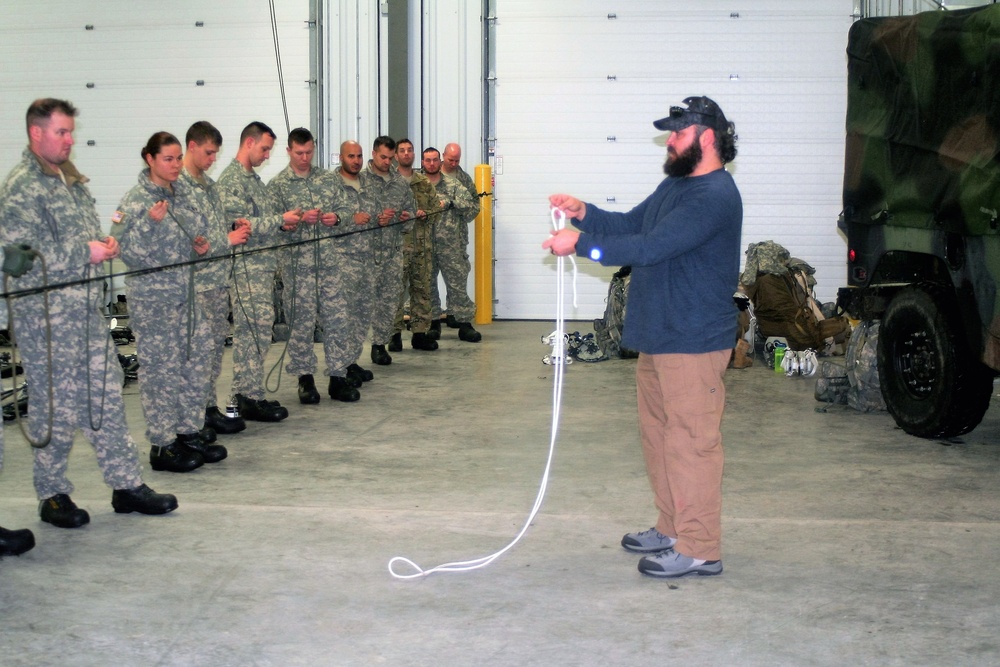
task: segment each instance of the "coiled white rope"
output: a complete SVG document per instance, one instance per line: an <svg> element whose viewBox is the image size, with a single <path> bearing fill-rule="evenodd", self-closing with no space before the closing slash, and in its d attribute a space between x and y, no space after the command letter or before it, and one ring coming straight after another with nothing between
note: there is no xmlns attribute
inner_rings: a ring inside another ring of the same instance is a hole
<svg viewBox="0 0 1000 667"><path fill-rule="evenodd" d="M467 572L485 567L514 547L524 536L541 507L547 489L557 436L560 417L566 353L565 325L564 321L565 257L557 256L556 318L555 323L556 328L552 335L553 357L564 361L554 364L553 399L552 418L548 456L537 495L532 508L520 531L505 547L489 555L469 560L445 563L425 570L408 558L397 556L388 561L388 570L392 577L403 580L418 579L437 572ZM565 228L565 213L558 209L553 208L551 212L553 226L556 231ZM575 258L569 256L573 266L574 307L576 304L576 267ZM398 573L394 567L398 564L409 566L414 571L408 574Z"/></svg>

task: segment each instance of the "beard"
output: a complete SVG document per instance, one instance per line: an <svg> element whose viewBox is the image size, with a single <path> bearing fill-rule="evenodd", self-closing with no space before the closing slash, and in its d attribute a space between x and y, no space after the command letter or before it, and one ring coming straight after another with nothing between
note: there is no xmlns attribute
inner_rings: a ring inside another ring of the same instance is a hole
<svg viewBox="0 0 1000 667"><path fill-rule="evenodd" d="M664 164L664 173L669 176L677 178L689 176L701 161L703 156L703 152L698 141L696 139L682 154L668 154L668 158Z"/></svg>

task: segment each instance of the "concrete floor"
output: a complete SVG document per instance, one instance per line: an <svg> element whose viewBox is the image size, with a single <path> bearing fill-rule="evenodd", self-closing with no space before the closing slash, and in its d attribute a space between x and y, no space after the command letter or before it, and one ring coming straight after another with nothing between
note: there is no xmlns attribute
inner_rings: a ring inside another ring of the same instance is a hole
<svg viewBox="0 0 1000 667"><path fill-rule="evenodd" d="M812 399L813 381L777 375L761 366L728 373L723 576L659 582L636 572L637 557L619 548L622 533L650 526L655 517L638 446L632 360L568 366L560 432L548 495L531 529L516 547L484 570L398 582L386 571L389 558L402 554L426 566L486 555L505 545L521 527L537 492L549 442L553 368L540 364L549 322L500 322L484 327L481 345L461 343L449 329L437 353L402 352L367 385L358 404L298 405L295 378L283 376L275 396L292 414L281 424L252 424L244 434L223 438L231 457L190 474L146 473L151 487L178 495L181 509L162 518L114 514L91 449L81 439L70 460L76 502L91 512L92 523L72 531L39 522L30 474L31 452L14 426L7 425L7 466L0 479L0 525L34 529L38 546L23 557L0 560L0 665L235 665L1000 665L1000 478L1000 411L992 407L983 424L964 439L943 443L903 435L886 414L860 415L843 406L825 409ZM139 442L144 429L135 384L126 388L130 424Z"/></svg>

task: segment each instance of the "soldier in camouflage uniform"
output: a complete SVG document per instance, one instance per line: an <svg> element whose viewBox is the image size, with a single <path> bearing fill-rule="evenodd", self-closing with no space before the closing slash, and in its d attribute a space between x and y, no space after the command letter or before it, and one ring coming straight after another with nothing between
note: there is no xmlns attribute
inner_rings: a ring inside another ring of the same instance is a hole
<svg viewBox="0 0 1000 667"><path fill-rule="evenodd" d="M207 217L207 238L210 246L209 255L220 259L197 264L195 272L196 299L208 322L209 338L205 343L208 350L208 376L205 395L205 427L219 434L234 434L245 430L245 423L242 417L224 414L218 407L217 381L221 373L226 340L230 332L230 293L229 286L232 270L231 247L245 244L249 236L249 222L244 218L228 221L214 181L206 172L214 163L222 143L222 136L218 129L206 121L198 121L188 129L185 140L187 147L184 157L184 167L178 180L185 186L183 191L191 198L191 206Z"/></svg>
<svg viewBox="0 0 1000 667"><path fill-rule="evenodd" d="M255 171L269 156L277 135L267 125L254 121L244 128L236 157L221 174L217 183L227 219L246 218L250 223L250 236L245 248L259 251L247 256L237 252L233 269L234 298L233 315L235 324L233 358L234 372L232 390L244 419L271 422L281 421L287 417L288 411L275 401L265 400L264 363L271 343L274 318L273 291L279 251L262 249L277 246L287 239L281 232L295 231L302 215L301 210L282 211Z"/></svg>
<svg viewBox="0 0 1000 667"><path fill-rule="evenodd" d="M312 164L315 148L314 136L306 128L298 128L291 131L288 138L289 165L269 182L268 188L284 210L302 209L302 225L288 236L291 241L315 241L284 249L282 272L285 288L286 315L289 321L290 331L286 349L289 359L287 370L298 377L298 397L302 404L315 404L321 400L314 379L318 363L314 346L314 337L320 293L317 272L321 270L319 261L320 251L318 239L339 222L336 213L331 210L333 180L329 172Z"/></svg>
<svg viewBox="0 0 1000 667"><path fill-rule="evenodd" d="M361 176L376 198L376 210L382 212L378 219L382 229L374 232L374 300L372 318L371 360L378 365L389 365L392 359L386 350L386 345L391 341L393 324L403 290L403 263L402 240L403 233L413 229L410 221L416 216L416 206L408 182L391 166L396 150L396 142L388 136L378 136L373 143L372 157Z"/></svg>
<svg viewBox="0 0 1000 667"><path fill-rule="evenodd" d="M224 447L203 441L201 431L204 421L204 397L208 376L210 335L207 320L194 296L194 264L126 277L131 309L131 325L136 335L141 405L147 424L146 435L151 444L150 463L153 469L186 473L203 465L223 460L228 454ZM165 131L153 134L141 152L147 168L140 172L137 183L122 199L112 219L114 236L119 240L122 259L130 270L141 270L182 264L209 252L208 222L179 178L183 166L181 145L177 138Z"/></svg>
<svg viewBox="0 0 1000 667"><path fill-rule="evenodd" d="M34 450L34 485L40 500L40 519L60 527L79 527L89 522L89 514L71 501L72 485L65 475L76 429L80 429L94 448L106 483L113 488L112 505L117 513L165 514L178 507L174 495L156 493L143 483L137 447L129 434L121 391L124 375L113 351L108 328L99 310L104 296L100 288L89 282L50 291L46 297L35 295L18 299L13 308L14 330L33 399L28 426L32 441L49 443ZM68 159L73 144L76 110L70 103L53 98L33 101L27 111L28 148L0 188L0 242L30 245L41 250L41 259L22 279L11 282L14 289L40 287L44 282L57 283L85 280L99 272L101 263L118 255L116 239L102 236L93 198L85 184L87 180Z"/></svg>
<svg viewBox="0 0 1000 667"><path fill-rule="evenodd" d="M404 232L402 241L403 257L403 281L393 325L393 337L388 347L389 351L402 351L401 333L403 326L405 300L408 292L410 301L410 329L412 333L411 344L414 349L432 351L438 348L437 342L428 335L431 323L431 288L433 257L433 230L434 220L442 210L441 202L433 186L425 175L412 169L415 158L413 144L406 138L397 143L396 157L399 175L408 181L417 207L417 216L411 229Z"/></svg>
<svg viewBox="0 0 1000 667"><path fill-rule="evenodd" d="M469 342L480 342L481 334L473 328L471 321L475 314L475 306L467 292L467 282L471 267L467 251L469 237L468 225L479 213L479 201L473 185L471 190L459 180L442 172L440 152L434 148L426 148L423 153L423 171L437 191L445 211L434 223L434 265L432 283L432 327L436 326L439 334L441 308L436 286L437 270L441 271L447 290L448 318L449 326L459 329L459 339Z"/></svg>
<svg viewBox="0 0 1000 667"><path fill-rule="evenodd" d="M333 209L343 223L337 235L320 243L320 265L325 269L318 274L321 282L320 321L324 331L324 350L331 398L344 402L360 400L359 386L373 375L356 363L362 351L372 312L373 275L371 266L375 246L373 230L379 228L379 210L366 178L362 178L363 152L359 143L346 140L341 146L340 165L334 172Z"/></svg>
<svg viewBox="0 0 1000 667"><path fill-rule="evenodd" d="M14 555L19 555L28 551L34 547L35 541L33 533L28 529L12 530L0 527L0 557ZM33 262L33 256L29 248L10 245L3 249L3 268L5 272L15 277L19 277L32 268ZM5 298L0 303L0 323L6 326L8 322L8 313ZM4 449L3 428L0 426L0 471L3 467L3 453Z"/></svg>

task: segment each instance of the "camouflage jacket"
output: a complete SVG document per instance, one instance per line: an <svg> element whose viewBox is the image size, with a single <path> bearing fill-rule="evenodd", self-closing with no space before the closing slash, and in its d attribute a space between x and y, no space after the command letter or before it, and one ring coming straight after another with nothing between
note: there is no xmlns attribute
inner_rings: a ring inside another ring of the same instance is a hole
<svg viewBox="0 0 1000 667"><path fill-rule="evenodd" d="M458 225L471 222L479 213L479 200L473 198L466 187L457 180L441 172L441 178L434 187L444 207L444 212L437 219L437 224L449 224Z"/></svg>
<svg viewBox="0 0 1000 667"><path fill-rule="evenodd" d="M463 222L470 223L476 218L480 211L480 203L479 194L473 178L459 166L451 173L445 173L442 169L442 175L458 181L468 192L471 198L474 203L474 207L467 212Z"/></svg>
<svg viewBox="0 0 1000 667"><path fill-rule="evenodd" d="M336 253L370 261L374 250L374 232L379 229L377 218L381 210L374 192L369 186L368 179L361 176L365 170L359 174L358 190L347 184L341 174L341 167L337 167L333 172L333 182L338 191L338 196L343 198L344 215L337 211L341 221L336 228L335 237L329 242ZM371 216L371 220L363 225L354 224L353 215L357 212L366 212Z"/></svg>
<svg viewBox="0 0 1000 667"><path fill-rule="evenodd" d="M422 211L428 215L438 212L442 210L440 199L434 186L424 174L418 171L414 171L409 183L417 209Z"/></svg>
<svg viewBox="0 0 1000 667"><path fill-rule="evenodd" d="M0 188L0 240L4 243L28 244L43 255L48 284L87 278L91 266L89 241L104 239L95 205L95 201L86 185L89 179L79 173L71 162L67 161L62 166L65 184L57 172L43 165L30 149L25 149L21 160L12 170ZM35 261L32 269L21 278L11 282L12 289L34 287L42 285L43 262ZM98 288L96 292L99 301L102 297Z"/></svg>
<svg viewBox="0 0 1000 667"><path fill-rule="evenodd" d="M226 259L231 255L228 234L232 227L232 222L226 215L216 184L206 173L202 173L202 181L195 179L186 169L182 169L178 182L184 185L182 192L192 200L190 206L207 217L207 238L210 245L208 256L220 258L213 261L202 262L196 265L195 279L197 291L204 291L228 285L231 272L231 262Z"/></svg>
<svg viewBox="0 0 1000 667"><path fill-rule="evenodd" d="M415 225L432 224L442 210L441 201L434 186L424 174L418 171L414 171L409 183L417 210L422 211L428 217L416 219ZM407 179L401 175L404 180Z"/></svg>
<svg viewBox="0 0 1000 667"><path fill-rule="evenodd" d="M138 182L122 199L112 219L112 234L119 240L122 259L129 270L168 267L199 258L192 248L193 240L199 236L208 236L208 218L197 208L191 195L185 192L186 186L178 179L170 189L155 184L150 178L148 168L139 173ZM125 278L131 298L182 303L187 299L194 276L194 265L176 267ZM166 216L159 223L149 216L148 211L160 200L168 201Z"/></svg>
<svg viewBox="0 0 1000 667"><path fill-rule="evenodd" d="M244 247L249 250L278 246L286 240L282 235L283 210L255 171L247 171L240 162L234 159L221 174L216 184L228 220L245 218L251 222L251 235ZM274 253L257 253L256 257L270 256L272 262L277 259Z"/></svg>
<svg viewBox="0 0 1000 667"><path fill-rule="evenodd" d="M377 263L381 257L383 252L398 249L401 245L401 234L413 227L413 222L399 223L403 211L407 212L409 221L416 217L416 204L408 182L394 169L390 169L388 176L383 177L372 169L369 163L359 175L365 187L373 193L378 213L386 209L394 209L396 214L386 227L379 228L374 234L373 244Z"/></svg>
<svg viewBox="0 0 1000 667"><path fill-rule="evenodd" d="M306 177L298 176L290 166L283 170L268 183L268 188L283 210L292 210L299 208L305 210L318 209L322 212L335 212L339 219L348 207L331 173L324 168L314 167ZM300 224L294 234L295 239L306 238L306 233L313 228L313 225ZM316 225L324 229L329 229L317 221Z"/></svg>

